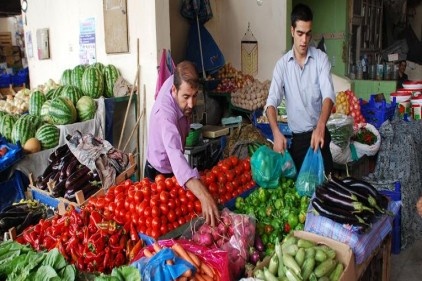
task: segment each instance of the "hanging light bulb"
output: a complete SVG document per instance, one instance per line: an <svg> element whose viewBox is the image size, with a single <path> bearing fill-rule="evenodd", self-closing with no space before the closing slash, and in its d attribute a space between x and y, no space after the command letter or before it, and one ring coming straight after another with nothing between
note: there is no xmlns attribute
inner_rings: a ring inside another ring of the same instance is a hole
<svg viewBox="0 0 422 281"><path fill-rule="evenodd" d="M262 6L263 2L263 0L257 0L257 4L258 6Z"/></svg>

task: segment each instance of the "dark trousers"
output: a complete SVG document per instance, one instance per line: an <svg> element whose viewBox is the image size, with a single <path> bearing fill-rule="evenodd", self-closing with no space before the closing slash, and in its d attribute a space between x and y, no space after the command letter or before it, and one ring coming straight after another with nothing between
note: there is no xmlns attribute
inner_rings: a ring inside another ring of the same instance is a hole
<svg viewBox="0 0 422 281"><path fill-rule="evenodd" d="M167 178L169 178L173 176L173 173L170 173L166 174L162 173L157 170L147 161L146 160L144 172L144 177L146 177L150 179L150 180L154 182L155 178L158 174L162 174L163 175Z"/></svg>
<svg viewBox="0 0 422 281"><path fill-rule="evenodd" d="M299 172L307 152L310 146L311 139L312 135L312 131L308 132L302 133L297 134L293 133L292 142L291 146L289 150L294 162L298 172ZM332 172L333 168L333 161L332 156L329 145L331 141L331 136L327 128L325 130L324 145L321 151L324 162L324 169L327 176Z"/></svg>

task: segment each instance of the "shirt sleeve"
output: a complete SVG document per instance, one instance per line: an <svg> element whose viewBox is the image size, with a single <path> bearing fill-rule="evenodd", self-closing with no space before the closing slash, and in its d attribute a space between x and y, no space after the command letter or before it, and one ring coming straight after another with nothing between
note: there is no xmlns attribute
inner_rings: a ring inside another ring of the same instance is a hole
<svg viewBox="0 0 422 281"><path fill-rule="evenodd" d="M175 117L173 121L168 118L164 118L163 123L160 127L162 131L163 143L172 168L173 173L175 176L180 186L184 186L189 179L194 178L200 178L199 173L196 168L192 169L184 155L183 145L180 134L177 127L177 121Z"/></svg>
<svg viewBox="0 0 422 281"><path fill-rule="evenodd" d="M326 54L321 52L321 71L319 77L319 81L322 98L322 102L323 101L327 98L331 99L334 104L335 102L335 94L334 89L331 72L331 65Z"/></svg>
<svg viewBox="0 0 422 281"><path fill-rule="evenodd" d="M269 106L273 106L275 109L280 104L282 99L284 95L284 83L282 78L284 69L282 60L280 59L276 64L276 65L273 72L273 76L270 87L269 92L269 93L264 110L264 114L266 114L266 111Z"/></svg>

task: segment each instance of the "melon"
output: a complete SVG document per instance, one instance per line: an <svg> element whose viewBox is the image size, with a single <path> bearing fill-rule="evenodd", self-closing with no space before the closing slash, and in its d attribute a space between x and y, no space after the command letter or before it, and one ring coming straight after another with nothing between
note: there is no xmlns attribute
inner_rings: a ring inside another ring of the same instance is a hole
<svg viewBox="0 0 422 281"><path fill-rule="evenodd" d="M105 97L113 97L114 95L114 85L120 75L119 71L118 70L114 65L110 64L104 68L105 89Z"/></svg>
<svg viewBox="0 0 422 281"><path fill-rule="evenodd" d="M41 108L43 104L46 100L46 98L42 92L37 90L31 93L29 101L29 108L28 110L29 114L39 116L40 114Z"/></svg>
<svg viewBox="0 0 422 281"><path fill-rule="evenodd" d="M58 129L55 125L49 124L44 124L36 131L35 138L39 140L41 144L42 150L47 149L55 147L59 144L60 132L59 127Z"/></svg>
<svg viewBox="0 0 422 281"><path fill-rule="evenodd" d="M95 99L98 98L103 95L104 87L104 83L103 76L99 69L96 67L92 67L92 66L87 68L83 74L82 79L82 92L86 95L91 97Z"/></svg>
<svg viewBox="0 0 422 281"><path fill-rule="evenodd" d="M33 137L29 139L24 143L23 150L27 153L29 154L34 153L41 151L41 144L39 140L37 138Z"/></svg>
<svg viewBox="0 0 422 281"><path fill-rule="evenodd" d="M51 102L51 104L49 110L49 115L50 115L53 122L53 124L60 125L70 124L75 122L77 118L77 114L76 109L72 101L68 98L59 96L59 97L54 98Z"/></svg>

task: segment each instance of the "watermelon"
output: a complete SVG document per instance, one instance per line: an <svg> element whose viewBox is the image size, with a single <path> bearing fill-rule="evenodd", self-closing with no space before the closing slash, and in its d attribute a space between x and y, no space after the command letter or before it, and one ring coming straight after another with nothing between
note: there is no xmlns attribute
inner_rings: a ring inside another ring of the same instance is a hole
<svg viewBox="0 0 422 281"><path fill-rule="evenodd" d="M60 96L55 98L51 101L51 104L49 110L49 114L52 118L53 124L58 125L70 124L75 122L77 118L77 114L76 109L71 100L65 97Z"/></svg>
<svg viewBox="0 0 422 281"><path fill-rule="evenodd" d="M49 116L49 111L51 103L51 100L47 100L42 106L40 111L40 115L43 121L48 123L52 124L52 120L50 114Z"/></svg>
<svg viewBox="0 0 422 281"><path fill-rule="evenodd" d="M98 98L103 95L104 85L103 77L100 71L95 67L88 67L85 71L82 78L82 90L84 94L89 96L95 99Z"/></svg>
<svg viewBox="0 0 422 281"><path fill-rule="evenodd" d="M60 132L59 127L58 129L55 125L49 124L45 124L38 128L38 129L35 134L35 138L36 138L40 141L42 149L47 149L55 147L59 144Z"/></svg>
<svg viewBox="0 0 422 281"><path fill-rule="evenodd" d="M64 86L64 89L60 92L60 96L69 98L73 103L75 106L76 104L76 103L82 96L83 95L81 90L75 86L71 85L67 85L69 86Z"/></svg>
<svg viewBox="0 0 422 281"><path fill-rule="evenodd" d="M35 91L30 94L29 105L29 114L39 116L40 114L41 108L43 104L46 100L46 98L42 92L38 90Z"/></svg>
<svg viewBox="0 0 422 281"><path fill-rule="evenodd" d="M104 68L105 68L104 64L102 64L101 62L97 62L93 64L90 66L98 68L100 71L102 75L104 72Z"/></svg>
<svg viewBox="0 0 422 281"><path fill-rule="evenodd" d="M30 120L30 121L33 125L36 131L43 123L44 123L41 117L42 116L38 116L27 114L26 114L21 117L22 118L26 118Z"/></svg>
<svg viewBox="0 0 422 281"><path fill-rule="evenodd" d="M78 116L78 120L80 121L84 121L89 120L94 118L96 111L96 103L94 99L88 96L84 96L80 98L76 104L76 108Z"/></svg>
<svg viewBox="0 0 422 281"><path fill-rule="evenodd" d="M114 95L114 85L120 75L120 74L117 68L113 65L109 64L104 69L105 89L105 97L113 97Z"/></svg>
<svg viewBox="0 0 422 281"><path fill-rule="evenodd" d="M86 67L83 65L77 65L72 69L71 76L71 81L72 81L71 85L75 86L81 89L82 89L82 78Z"/></svg>
<svg viewBox="0 0 422 281"><path fill-rule="evenodd" d="M36 127L31 118L28 118L27 115L22 115L15 123L12 130L11 139L13 143L17 144L18 140L21 144L25 144L27 140L35 136L36 128Z"/></svg>
<svg viewBox="0 0 422 281"><path fill-rule="evenodd" d="M46 100L50 100L53 99L56 91L56 88L51 88L53 89L49 89L45 94Z"/></svg>
<svg viewBox="0 0 422 281"><path fill-rule="evenodd" d="M72 85L72 70L70 69L66 69L62 74L60 81L60 84L65 86L66 85Z"/></svg>
<svg viewBox="0 0 422 281"><path fill-rule="evenodd" d="M17 119L17 117L6 113L2 116L0 118L0 133L8 142L12 142L12 132L13 126L15 123Z"/></svg>

